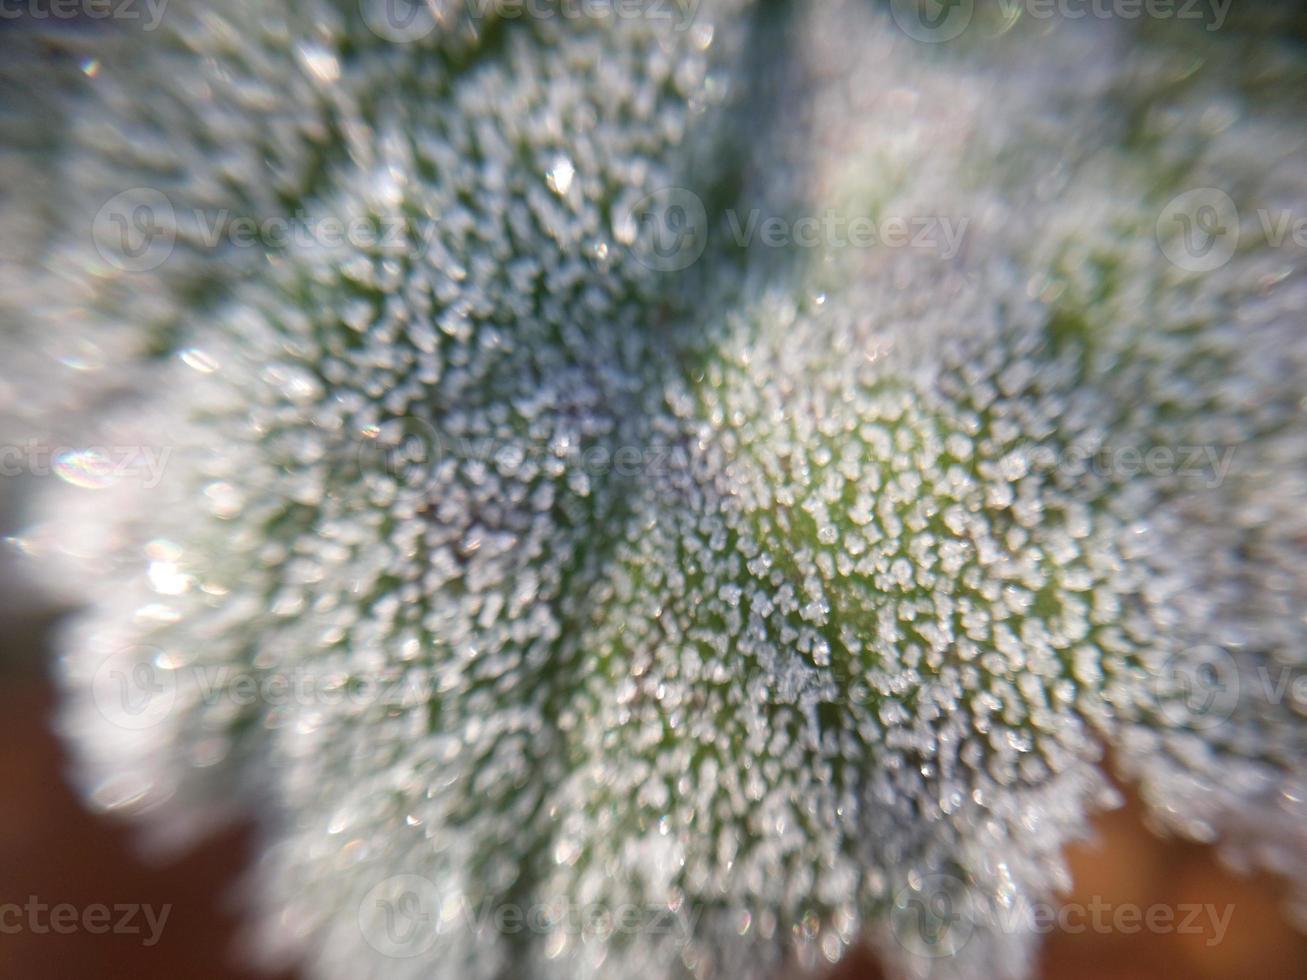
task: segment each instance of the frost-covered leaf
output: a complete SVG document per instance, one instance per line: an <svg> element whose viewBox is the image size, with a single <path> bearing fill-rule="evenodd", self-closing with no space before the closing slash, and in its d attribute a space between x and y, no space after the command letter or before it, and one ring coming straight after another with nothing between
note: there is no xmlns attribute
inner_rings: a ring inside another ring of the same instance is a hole
<svg viewBox="0 0 1307 980"><path fill-rule="evenodd" d="M155 34L106 38L47 111L44 143L12 154L16 166L56 167L57 181L2 219L32 242L6 336L5 430L68 441L22 545L84 609L61 640L66 729L89 800L139 817L163 841L185 840L230 811L253 810L264 832L251 916L268 954L303 955L320 977L757 976L831 960L868 937L905 976L1028 976L1037 929L1023 912L1068 885L1060 851L1115 794L1100 766L1106 746L1161 825L1306 881L1304 669L1304 252L1266 240L1261 213L1307 209L1302 127L1285 92L1304 69L1273 41L1100 22L996 24L989 9L951 45L921 43L874 3L650 5L637 17L567 15L575 6L437 3L396 26L376 4L176 3ZM1202 219L1208 250L1182 248L1183 218ZM1240 234L1208 224L1229 202Z"/></svg>

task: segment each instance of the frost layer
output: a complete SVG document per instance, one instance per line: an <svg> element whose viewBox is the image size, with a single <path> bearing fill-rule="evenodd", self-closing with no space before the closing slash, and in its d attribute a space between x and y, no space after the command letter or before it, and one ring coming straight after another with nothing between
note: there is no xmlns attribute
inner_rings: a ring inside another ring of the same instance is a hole
<svg viewBox="0 0 1307 980"><path fill-rule="evenodd" d="M1027 976L1035 933L1020 912L1067 884L1059 851L1113 795L1098 763L1106 745L1164 826L1306 880L1303 705L1279 682L1304 668L1303 254L1247 239L1227 264L1199 274L1173 265L1158 245L1157 217L1182 190L1223 187L1251 226L1260 207L1307 206L1301 127L1278 97L1302 68L1264 41L1260 75L1240 70L1238 44L1179 32L1153 40L1103 22L987 29L946 48L913 42L872 5L707 2L686 20L498 16L491 5L436 4L432 31L396 42L366 28L372 7L227 2L174 10L157 36L106 41L95 77L49 115L48 143L15 158L55 161L59 191L3 213L37 255L11 308L6 430L168 451L161 484L107 476L92 454L66 458L24 545L85 608L63 638L64 725L89 799L176 842L230 811L253 809L264 832L251 919L268 954L304 955L319 977L753 976L837 959L848 944L870 937L905 976ZM731 240L755 208L761 216L932 217L965 229L960 248L789 246ZM168 260L134 272L92 230L92 216L113 194L162 191L180 216ZM205 241L203 216L365 221L384 231L375 242L251 247ZM1094 465L1126 449L1212 450L1221 472ZM690 230L691 258L661 236Z"/></svg>

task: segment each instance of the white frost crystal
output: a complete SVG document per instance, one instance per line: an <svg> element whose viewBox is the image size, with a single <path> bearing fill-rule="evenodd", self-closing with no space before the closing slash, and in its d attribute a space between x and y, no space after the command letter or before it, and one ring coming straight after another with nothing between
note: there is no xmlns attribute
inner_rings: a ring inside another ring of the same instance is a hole
<svg viewBox="0 0 1307 980"><path fill-rule="evenodd" d="M1307 629L1306 254L1258 226L1262 213L1307 215L1307 133L1289 96L1304 67L1269 39L1099 21L1000 23L980 4L973 27L948 45L910 39L878 5L858 2L612 6L433 2L392 23L384 3L173 2L156 33L107 38L51 75L67 90L9 105L0 122L43 134L0 158L33 192L0 205L5 247L3 437L65 445L19 544L82 608L60 640L65 729L88 799L179 841L232 811L253 811L264 835L254 882L262 949L302 957L320 978L755 977L832 960L869 938L904 976L1021 977L1030 973L1035 926L1023 912L1068 884L1059 852L1115 794L1099 766L1106 746L1161 825L1307 883ZM1167 203L1197 190L1205 235L1234 208L1237 243L1221 261L1176 262ZM772 248L760 220L822 217L821 240ZM144 209L167 247L157 256L121 237ZM860 216L882 233L868 248L846 238ZM314 233L267 240L277 217ZM233 234L239 218L264 223L252 242Z"/></svg>

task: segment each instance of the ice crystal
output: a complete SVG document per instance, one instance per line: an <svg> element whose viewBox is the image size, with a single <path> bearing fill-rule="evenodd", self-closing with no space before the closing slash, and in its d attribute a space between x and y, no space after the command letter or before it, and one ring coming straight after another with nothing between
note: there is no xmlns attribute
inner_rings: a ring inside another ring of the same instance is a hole
<svg viewBox="0 0 1307 980"><path fill-rule="evenodd" d="M263 833L250 916L268 955L300 955L320 977L752 977L833 960L867 938L906 976L1028 976L1036 932L1022 910L1067 886L1060 852L1115 795L1101 767L1106 747L1160 825L1307 884L1307 737L1300 679L1307 642L1305 254L1255 235L1258 214L1307 208L1304 130L1289 95L1303 62L1269 38L1099 21L1013 23L980 4L972 28L945 46L900 30L905 6L854 2L595 5L432 2L426 5L175 1L155 33L105 36L0 120L39 135L2 158L34 190L0 212L18 275L5 272L5 435L65 442L21 545L84 607L61 639L62 719L88 799L180 841L231 811L254 811ZM1197 190L1205 234L1235 216L1237 247L1178 260L1161 218ZM878 223L875 245L851 243L858 215Z"/></svg>

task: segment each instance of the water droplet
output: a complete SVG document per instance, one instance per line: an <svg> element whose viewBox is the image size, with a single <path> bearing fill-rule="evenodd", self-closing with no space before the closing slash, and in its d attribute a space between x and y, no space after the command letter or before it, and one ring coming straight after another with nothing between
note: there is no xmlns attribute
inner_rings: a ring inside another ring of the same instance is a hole
<svg viewBox="0 0 1307 980"><path fill-rule="evenodd" d="M54 471L57 476L72 485L88 489L104 489L113 483L113 466L105 453L97 449L65 451L57 455L53 464Z"/></svg>
<svg viewBox="0 0 1307 980"><path fill-rule="evenodd" d="M547 175L547 183L551 190L560 196L565 196L569 191L576 173L575 168L570 159L560 156L554 163Z"/></svg>

